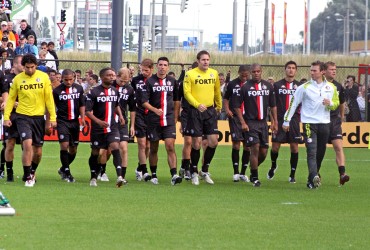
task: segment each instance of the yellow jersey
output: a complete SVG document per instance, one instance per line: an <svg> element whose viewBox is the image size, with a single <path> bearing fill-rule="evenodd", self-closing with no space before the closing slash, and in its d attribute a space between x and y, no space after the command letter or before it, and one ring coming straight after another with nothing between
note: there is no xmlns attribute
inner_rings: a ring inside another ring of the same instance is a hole
<svg viewBox="0 0 370 250"><path fill-rule="evenodd" d="M187 72L185 76L184 81L183 87L185 99L189 102L189 104L196 108L201 104L203 104L208 107L214 106L215 104L217 110L220 111L222 107L222 99L221 94L220 83L218 73L216 70L209 68L205 71L200 70L198 67Z"/></svg>
<svg viewBox="0 0 370 250"><path fill-rule="evenodd" d="M6 104L4 112L4 120L10 120L10 115L17 97L18 97L18 105L16 109L16 113L23 114L29 116L44 116L46 107L50 115L50 121L56 121L56 113L51 84L49 77L46 73L36 70L34 74L31 77L23 72L19 74L14 78L9 91L9 95Z"/></svg>

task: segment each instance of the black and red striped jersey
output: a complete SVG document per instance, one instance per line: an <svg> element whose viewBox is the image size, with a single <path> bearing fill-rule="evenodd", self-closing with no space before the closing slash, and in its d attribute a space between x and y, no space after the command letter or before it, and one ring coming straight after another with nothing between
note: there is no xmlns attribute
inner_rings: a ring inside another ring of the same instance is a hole
<svg viewBox="0 0 370 250"><path fill-rule="evenodd" d="M1 70L0 69L0 74L1 94L6 93L4 92L9 92L10 87L10 83L11 85L13 78L17 75L13 73L5 74L5 76Z"/></svg>
<svg viewBox="0 0 370 250"><path fill-rule="evenodd" d="M277 108L277 116L278 120L282 120L283 119L287 109L289 109L289 107L291 100L292 99L296 89L301 83L295 80L291 82L286 81L285 79L281 79L273 84L275 93L276 104ZM295 116L299 117L300 112L300 108L297 108L294 115Z"/></svg>
<svg viewBox="0 0 370 250"><path fill-rule="evenodd" d="M245 111L243 116L246 121L251 120L266 120L268 113L268 107L275 107L276 105L274 90L273 86L269 82L262 80L258 83L253 81L254 80L250 80L245 83L241 89L241 101L244 102L244 109ZM238 103L236 105L238 106L242 103Z"/></svg>
<svg viewBox="0 0 370 250"><path fill-rule="evenodd" d="M183 82L180 82L179 84L179 88L178 97L181 102L181 107L183 110L187 110L191 107L187 100L185 98L183 88Z"/></svg>
<svg viewBox="0 0 370 250"><path fill-rule="evenodd" d="M223 99L225 99L229 101L229 108L236 117L236 115L235 108L241 108L242 110L242 114L246 113L245 112L243 102L241 99L241 88L246 83L242 81L238 78L236 78L228 83Z"/></svg>
<svg viewBox="0 0 370 250"><path fill-rule="evenodd" d="M336 86L339 99L339 103L342 104L345 102L345 98L344 89L343 85L335 80L330 81ZM340 111L339 106L337 109L333 110L330 111L330 116L333 117L339 117L340 115Z"/></svg>
<svg viewBox="0 0 370 250"><path fill-rule="evenodd" d="M126 84L122 86L120 86L116 83L114 81L113 87L118 91L119 95L119 105L121 109L122 114L125 119L126 124L128 120L127 117L127 111L133 112L136 111L136 104L135 93L133 88L130 84ZM116 116L116 121L118 120Z"/></svg>
<svg viewBox="0 0 370 250"><path fill-rule="evenodd" d="M131 85L133 88L135 92L136 104L136 112L142 113L143 114L147 114L148 112L148 111L144 109L138 101L139 100L141 99L142 91L143 87L145 87L146 83L146 82L148 78L146 78L141 74L137 76L132 78Z"/></svg>
<svg viewBox="0 0 370 250"><path fill-rule="evenodd" d="M174 110L174 102L179 101L178 94L178 84L176 80L171 77L167 77L163 79L160 78L156 75L154 75L148 79L146 85L146 89L142 89L142 97L140 101L141 104L147 102L152 106L158 109L162 109L163 113L160 117L153 112L149 111L148 114L148 122L152 122L161 126L175 125Z"/></svg>
<svg viewBox="0 0 370 250"><path fill-rule="evenodd" d="M7 73L9 74L5 74L4 79L2 82L1 75L0 73L0 82L4 83L2 85L2 87L1 94L5 92L9 92L10 87L13 80L16 75L15 73ZM12 113L16 111L16 108L13 108ZM16 102L18 102L18 98L17 96Z"/></svg>
<svg viewBox="0 0 370 250"><path fill-rule="evenodd" d="M108 123L110 126L106 128L99 127L99 125L92 121L92 133L110 133L113 129L119 127L114 118L115 114L115 109L118 105L119 95L118 91L113 87L111 86L107 88L103 87L102 85L98 85L90 90L90 91L86 96L86 112L93 112L93 115L97 118Z"/></svg>
<svg viewBox="0 0 370 250"><path fill-rule="evenodd" d="M53 91L53 95L56 109L57 113L57 119L68 121L69 120L77 120L80 114L80 107L85 106L85 98L83 95L84 92L82 87L74 82L71 87L68 87L63 83L56 87Z"/></svg>

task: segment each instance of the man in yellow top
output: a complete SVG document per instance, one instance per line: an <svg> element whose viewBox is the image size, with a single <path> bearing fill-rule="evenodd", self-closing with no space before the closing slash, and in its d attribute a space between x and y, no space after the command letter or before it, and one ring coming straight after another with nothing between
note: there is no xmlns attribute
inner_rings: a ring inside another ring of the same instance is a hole
<svg viewBox="0 0 370 250"><path fill-rule="evenodd" d="M37 65L37 60L35 56L31 54L27 54L23 56L21 63L24 67L24 71L15 77L10 88L8 100L5 106L4 117L4 126L8 127L12 126L10 119L10 114L18 97L18 105L16 109L16 117L17 129L22 141L23 152L22 153L22 161L24 172L23 178L26 187L32 187L35 183L35 172L41 159L45 130L45 122L44 115L47 109L50 115L50 127L56 127L56 112L52 92L51 84L48 75L36 69Z"/></svg>
<svg viewBox="0 0 370 250"><path fill-rule="evenodd" d="M185 99L189 102L190 106L187 126L184 134L192 137L191 162L191 166L190 170L192 175L192 185L199 185L198 172L197 166L200 158L200 149L203 135L207 137L208 145L204 153L204 160L202 168L199 174L207 183L214 184L208 171L209 165L214 155L218 142L218 131L217 122L218 114L221 110L222 106L222 102L218 72L216 70L209 68L210 58L210 54L206 51L200 51L197 56L198 67L188 71L185 77L183 87Z"/></svg>

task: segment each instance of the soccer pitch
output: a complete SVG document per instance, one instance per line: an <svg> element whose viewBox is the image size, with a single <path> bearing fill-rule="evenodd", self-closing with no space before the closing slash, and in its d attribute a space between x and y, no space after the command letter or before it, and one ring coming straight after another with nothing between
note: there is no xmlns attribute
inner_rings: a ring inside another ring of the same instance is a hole
<svg viewBox="0 0 370 250"><path fill-rule="evenodd" d="M71 170L76 180L75 184L62 181L56 171L60 167L58 142L45 142L42 161L37 172L37 184L32 188L26 188L21 180L23 172L20 159L20 150L17 145L14 167L16 179L14 183L7 183L4 179L0 179L0 191L9 199L11 204L16 210L16 217L0 217L0 249L252 249L368 249L370 244L370 170L369 166L370 158L368 149L345 149L347 173L351 176L351 181L339 188L337 169L333 149L328 147L321 171L322 185L318 190L310 190L306 188L307 169L305 149L300 147L300 155L295 184L287 183L290 169L288 148L282 148L279 155L278 163L279 167L273 180L269 181L265 177L270 165L269 155L260 167L259 174L262 184L260 188L253 188L251 183L232 183L231 146L218 146L210 169L215 185L209 185L202 181L199 186L194 186L184 180L180 185L171 186L164 145L160 145L158 171L159 185L136 181L134 171L137 164L137 144L129 144L129 165L126 177L129 183L121 188L115 188L115 172L111 159L106 167L110 182L98 182L98 187L90 187L88 160L90 153L89 145L84 143L80 145L76 160L71 164ZM177 146L178 168L181 162L181 146Z"/></svg>

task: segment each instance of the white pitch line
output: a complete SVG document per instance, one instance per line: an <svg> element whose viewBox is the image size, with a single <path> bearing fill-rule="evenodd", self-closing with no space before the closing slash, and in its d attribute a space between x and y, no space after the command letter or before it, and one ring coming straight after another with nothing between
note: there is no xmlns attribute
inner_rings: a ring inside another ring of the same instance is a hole
<svg viewBox="0 0 370 250"><path fill-rule="evenodd" d="M303 203L297 202L283 202L280 204L285 205L298 205Z"/></svg>

